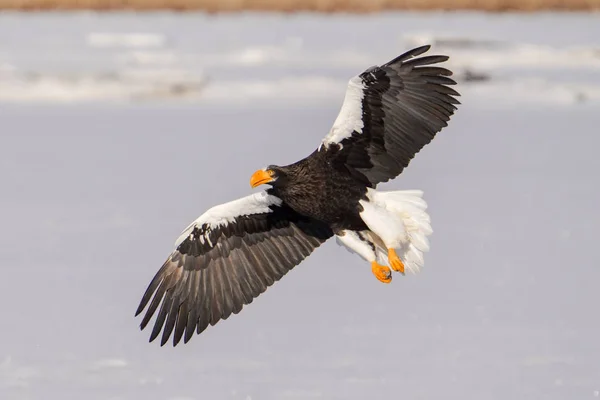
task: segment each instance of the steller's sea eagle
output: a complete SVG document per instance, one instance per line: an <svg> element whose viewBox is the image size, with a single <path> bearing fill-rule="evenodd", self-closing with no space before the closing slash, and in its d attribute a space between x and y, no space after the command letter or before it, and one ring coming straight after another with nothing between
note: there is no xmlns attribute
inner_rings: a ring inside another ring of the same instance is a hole
<svg viewBox="0 0 600 400"><path fill-rule="evenodd" d="M368 261L376 278L385 283L392 281L391 270L404 273L405 269L415 272L423 265L423 253L429 249L428 236L432 232L421 190L377 192L375 186L399 175L415 155L445 126L456 109L458 93L449 86L457 83L450 78L452 71L432 65L446 61L449 57L438 55L417 57L429 50L430 46L422 46L409 51L381 66L375 66L350 79L341 109L331 129L318 148L306 158L287 166L270 166L255 172L250 179L251 186L270 185L266 190L211 208L186 228L177 240L173 251L151 281L140 302L136 316L148 307L141 323L143 330L160 306L150 337L151 342L162 332L161 346L173 335L173 345L189 341L195 331L199 334L219 321L239 312L324 242L335 235L338 242Z"/></svg>

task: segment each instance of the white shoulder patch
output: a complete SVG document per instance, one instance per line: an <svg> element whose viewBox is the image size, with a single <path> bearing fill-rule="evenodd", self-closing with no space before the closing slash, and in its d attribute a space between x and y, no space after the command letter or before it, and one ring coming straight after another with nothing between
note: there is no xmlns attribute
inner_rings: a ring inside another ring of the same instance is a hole
<svg viewBox="0 0 600 400"><path fill-rule="evenodd" d="M282 200L275 196L270 195L265 190L236 200L215 206L211 208L190 224L181 234L175 242L175 247L179 246L192 231L196 227L207 223L211 228L215 228L219 226L224 226L235 221L237 217L247 215L267 213L272 211L268 206L275 205L281 205Z"/></svg>
<svg viewBox="0 0 600 400"><path fill-rule="evenodd" d="M326 146L332 143L339 143L344 139L350 137L354 131L361 133L364 127L364 123L362 119L363 110L362 109L362 101L364 97L364 91L366 87L359 76L355 76L349 81L344 100L339 113L329 133L325 136L319 149L324 145Z"/></svg>

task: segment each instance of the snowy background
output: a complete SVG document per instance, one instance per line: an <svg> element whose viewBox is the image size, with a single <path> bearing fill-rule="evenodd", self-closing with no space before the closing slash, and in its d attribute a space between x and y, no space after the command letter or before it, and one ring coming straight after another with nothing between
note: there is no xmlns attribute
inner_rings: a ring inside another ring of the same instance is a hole
<svg viewBox="0 0 600 400"><path fill-rule="evenodd" d="M202 14L4 13L0 15L0 311L0 399L48 400L391 399L600 399L600 254L597 250L600 196L600 14L389 13L364 16L249 14L207 16ZM328 130L339 109L348 79L371 65L384 63L409 48L431 42L435 53L449 54L463 102L449 127L419 154L402 176L381 189L424 189L433 223L432 250L420 275L395 276L391 285L383 285L372 276L368 263L329 242L240 313L176 348L147 343L149 331L140 332L133 314L146 286L169 252L180 231L209 206L248 194L250 173L267 164L288 164L311 153Z"/></svg>

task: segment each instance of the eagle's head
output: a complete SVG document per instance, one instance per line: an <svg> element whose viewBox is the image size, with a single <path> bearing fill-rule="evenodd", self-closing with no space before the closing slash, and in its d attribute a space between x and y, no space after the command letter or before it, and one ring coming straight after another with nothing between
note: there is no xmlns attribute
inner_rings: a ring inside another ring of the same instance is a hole
<svg viewBox="0 0 600 400"><path fill-rule="evenodd" d="M272 186L279 186L284 183L286 175L287 175L283 169L284 168L274 165L269 165L268 167L258 170L251 176L250 183L251 187L254 188L263 184L268 184Z"/></svg>

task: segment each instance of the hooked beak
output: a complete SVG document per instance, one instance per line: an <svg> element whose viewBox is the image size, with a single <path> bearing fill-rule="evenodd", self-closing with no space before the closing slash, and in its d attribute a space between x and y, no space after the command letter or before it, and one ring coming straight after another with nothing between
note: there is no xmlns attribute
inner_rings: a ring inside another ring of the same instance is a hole
<svg viewBox="0 0 600 400"><path fill-rule="evenodd" d="M261 170L256 171L252 176L250 180L250 184L252 188L254 188L260 185L268 183L274 181L273 175L273 171L269 170L265 170L261 169Z"/></svg>

